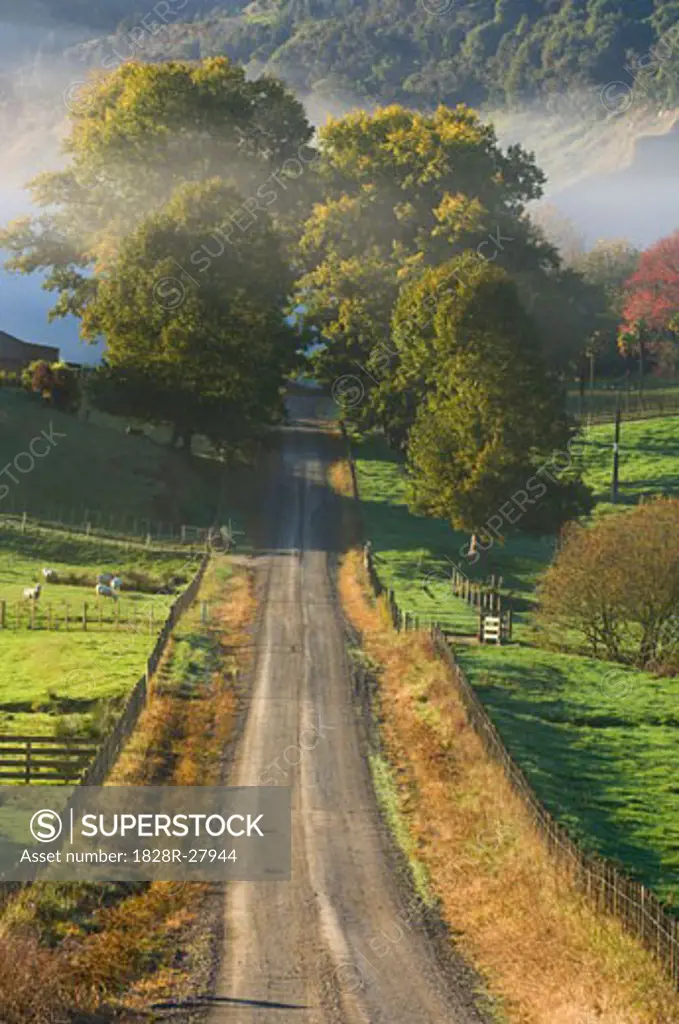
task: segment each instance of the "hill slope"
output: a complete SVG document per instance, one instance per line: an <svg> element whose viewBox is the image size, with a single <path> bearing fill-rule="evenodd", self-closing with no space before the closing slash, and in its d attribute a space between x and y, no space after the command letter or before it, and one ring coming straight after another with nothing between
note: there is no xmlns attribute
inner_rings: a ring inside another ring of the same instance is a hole
<svg viewBox="0 0 679 1024"><path fill-rule="evenodd" d="M672 107L679 97L676 75L679 63L671 30L679 14L675 0L490 0L263 0L246 6L236 0L229 0L193 21L197 10L192 6L190 15L180 7L166 17L167 28L150 33L138 43L144 59L161 50L164 56L198 57L218 52L280 74L299 90L319 89L335 96L346 93L367 101L412 103L424 107L463 101L478 105L511 103L576 87L628 83L640 77L651 102ZM72 11L77 0L50 0L50 12ZM123 29L116 42L130 55L130 43ZM126 4L111 7L109 25ZM649 60L649 51L660 42L657 61ZM91 58L98 47L84 49ZM125 30L135 19L127 17Z"/></svg>
<svg viewBox="0 0 679 1024"><path fill-rule="evenodd" d="M129 437L119 430L89 422L41 406L38 401L7 388L0 390L0 466L11 468L0 480L0 514L20 511L79 522L85 510L102 512L105 522L112 521L120 528L124 518L128 527L133 519L210 525L217 496L216 465L204 459L189 459L146 438ZM18 453L30 453L32 439L43 437L33 445L37 458L20 455L17 467L13 465ZM53 438L51 445L45 437Z"/></svg>

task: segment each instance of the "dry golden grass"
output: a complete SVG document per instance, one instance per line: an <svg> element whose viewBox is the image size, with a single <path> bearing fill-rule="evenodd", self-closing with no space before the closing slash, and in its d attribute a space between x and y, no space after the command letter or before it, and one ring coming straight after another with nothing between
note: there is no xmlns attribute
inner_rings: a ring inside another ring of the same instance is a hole
<svg viewBox="0 0 679 1024"><path fill-rule="evenodd" d="M486 979L488 990L510 1020L530 1024L659 1024L679 1021L679 998L651 956L612 919L592 912L566 875L556 868L534 829L523 806L494 762L490 761L472 728L447 676L447 672L425 633L398 635L389 624L385 606L370 596L359 550L351 550L344 560L340 576L340 590L345 610L363 638L363 650L377 667L384 741L398 781L400 809L412 837L419 861L427 867L444 917L458 940L461 951Z"/></svg>
<svg viewBox="0 0 679 1024"><path fill-rule="evenodd" d="M187 966L177 968L174 962L187 960L187 950L207 945L200 917L210 887L206 884L160 882L120 888L120 898L108 906L97 906L98 886L62 886L61 909L68 907L65 941L53 949L41 944L50 905L54 905L56 888L44 883L33 886L10 903L3 918L0 942L0 1003L2 1024L58 1024L69 1019L67 1011L92 1011L110 1001L120 1008L144 1010L149 1004L191 989ZM198 700L159 695L147 708L107 784L120 785L203 785L220 783L221 755L235 723L236 696L229 681L248 658L246 629L255 607L250 577L234 576L222 587L211 573L207 575L202 595L207 591L220 599L214 636L221 649L220 667ZM92 910L86 929L76 924L86 906ZM171 644L166 659L173 658Z"/></svg>

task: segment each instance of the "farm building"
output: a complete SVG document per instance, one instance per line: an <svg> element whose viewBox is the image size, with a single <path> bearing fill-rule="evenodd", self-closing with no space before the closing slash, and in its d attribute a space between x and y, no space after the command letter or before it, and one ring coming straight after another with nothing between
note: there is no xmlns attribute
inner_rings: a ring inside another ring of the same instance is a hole
<svg viewBox="0 0 679 1024"><path fill-rule="evenodd" d="M0 370L19 371L35 360L43 359L51 363L59 361L59 349L55 347L24 342L0 330Z"/></svg>

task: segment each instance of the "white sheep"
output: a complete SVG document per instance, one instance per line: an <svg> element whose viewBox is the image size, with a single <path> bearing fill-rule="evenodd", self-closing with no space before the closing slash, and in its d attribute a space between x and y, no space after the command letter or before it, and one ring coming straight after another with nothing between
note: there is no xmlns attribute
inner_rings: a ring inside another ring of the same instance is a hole
<svg viewBox="0 0 679 1024"><path fill-rule="evenodd" d="M118 595L116 591L112 587L101 584L97 584L95 590L97 597L109 597L116 601L118 600Z"/></svg>
<svg viewBox="0 0 679 1024"><path fill-rule="evenodd" d="M41 584L37 584L31 588L25 588L23 592L23 596L25 600L36 601L39 599L41 588Z"/></svg>
<svg viewBox="0 0 679 1024"><path fill-rule="evenodd" d="M44 579L48 582L56 582L58 578L57 572L50 568L43 568L42 573Z"/></svg>

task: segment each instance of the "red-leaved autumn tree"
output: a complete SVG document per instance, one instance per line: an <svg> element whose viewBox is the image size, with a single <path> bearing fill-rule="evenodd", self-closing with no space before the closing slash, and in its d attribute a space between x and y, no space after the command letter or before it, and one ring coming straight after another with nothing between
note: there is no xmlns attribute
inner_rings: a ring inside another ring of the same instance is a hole
<svg viewBox="0 0 679 1024"><path fill-rule="evenodd" d="M665 238L661 239L642 253L637 271L626 281L621 334L632 332L637 324L643 323L652 331L662 332L667 329L670 322L679 312L679 229Z"/></svg>
<svg viewBox="0 0 679 1024"><path fill-rule="evenodd" d="M621 324L618 335L619 348L623 355L639 355L640 375L643 380L647 355L651 355L656 374L676 376L679 366L679 229L654 244L642 253L637 270L625 283Z"/></svg>

